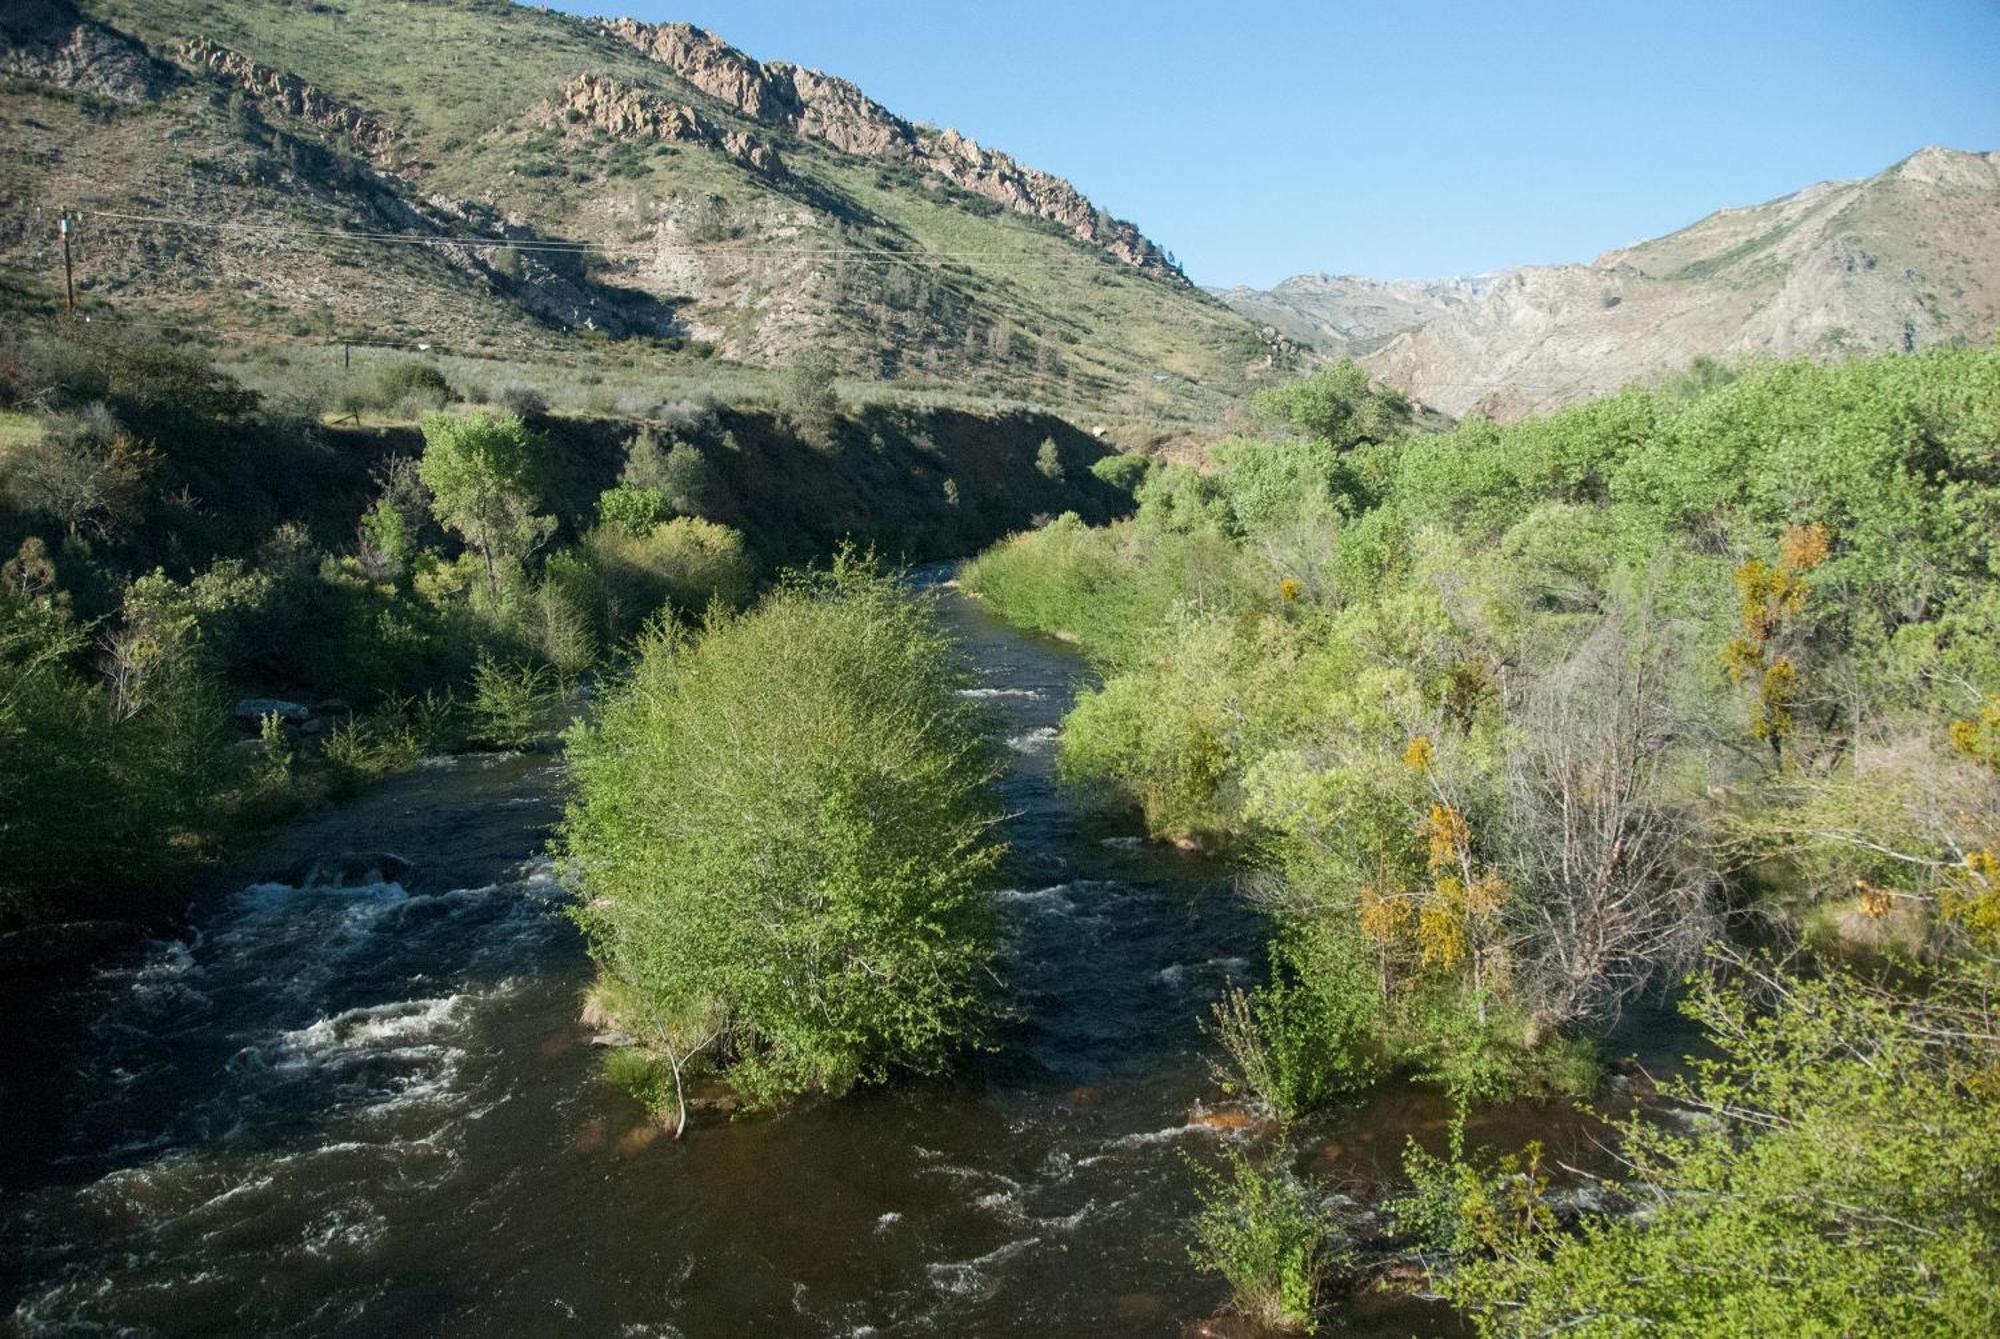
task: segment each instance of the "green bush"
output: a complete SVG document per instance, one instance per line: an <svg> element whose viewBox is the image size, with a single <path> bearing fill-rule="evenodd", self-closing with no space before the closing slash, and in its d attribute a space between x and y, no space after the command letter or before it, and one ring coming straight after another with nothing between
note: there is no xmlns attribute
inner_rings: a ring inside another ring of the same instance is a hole
<svg viewBox="0 0 2000 1339"><path fill-rule="evenodd" d="M472 721L471 739L486 746L504 749L530 749L549 738L553 725L552 716L559 699L555 677L548 668L536 665L504 663L483 653L475 669L468 711Z"/></svg>
<svg viewBox="0 0 2000 1339"><path fill-rule="evenodd" d="M2000 847L2000 793L1966 745L2000 693L2000 596L1991 535L2000 533L2000 351L1959 349L1822 366L1798 362L1699 376L1667 393L1635 390L1509 426L1474 419L1436 435L1398 429L1399 410L1352 369L1336 370L1266 398L1303 438L1215 443L1204 467L1158 466L1139 485L1136 518L1094 531L1069 517L991 549L965 569L965 585L1007 619L1079 641L1104 676L1065 720L1059 758L1066 779L1114 788L1140 804L1155 835L1242 843L1267 863L1263 888L1292 969L1270 995L1232 1001L1228 1035L1240 1085L1279 1111L1303 1109L1344 1082L1356 1056L1436 1083L1467 1102L1589 1090L1599 1071L1592 1041L1633 997L1683 976L1731 902L1916 953L1956 953L1954 869ZM1346 1001L1330 1020L1296 1024L1328 1001ZM1358 978L1373 986L1368 1009L1346 994Z"/></svg>
<svg viewBox="0 0 2000 1339"><path fill-rule="evenodd" d="M593 571L600 615L607 637L616 640L629 636L660 608L670 607L689 617L702 615L713 602L728 608L740 607L751 595L756 571L739 532L710 522L678 516L637 536L624 526L600 525L585 535L581 544Z"/></svg>
<svg viewBox="0 0 2000 1339"><path fill-rule="evenodd" d="M1093 476L1110 485L1128 492L1134 492L1144 480L1153 466L1150 458L1137 454L1113 453L1102 457L1090 466Z"/></svg>
<svg viewBox="0 0 2000 1339"><path fill-rule="evenodd" d="M634 539L642 539L650 534L667 510L665 498L657 489L625 485L621 485L600 494L598 508L600 524L616 527Z"/></svg>
<svg viewBox="0 0 2000 1339"><path fill-rule="evenodd" d="M434 410L441 409L454 398L452 388L442 372L433 365L414 361L405 361L392 364L383 370L377 381L377 394L382 406L393 407L409 402Z"/></svg>
<svg viewBox="0 0 2000 1339"><path fill-rule="evenodd" d="M1399 1228L1421 1235L1435 1252L1432 1285L1471 1314L1483 1335L1518 1335L1615 1330L1685 1336L1825 1333L1949 1336L1991 1332L2000 1321L2000 1231L1991 1208L2000 1168L1990 1042L1968 1033L1992 1026L1990 983L1962 973L1929 983L1929 996L1902 1000L1848 973L1808 982L1764 967L1759 972L1778 1000L1767 1012L1730 984L1710 980L1689 1004L1719 1051L1668 1090L1694 1118L1684 1123L1634 1116L1620 1131L1621 1178L1605 1188L1615 1209L1567 1229L1552 1210L1534 1154L1487 1165L1454 1146L1450 1157L1408 1156L1415 1192L1395 1207Z"/></svg>
<svg viewBox="0 0 2000 1339"><path fill-rule="evenodd" d="M1362 445L1390 440L1410 424L1411 408L1406 398L1392 388L1372 383L1366 373L1350 360L1344 360L1312 376L1262 391L1256 396L1259 409L1340 452Z"/></svg>
<svg viewBox="0 0 2000 1339"><path fill-rule="evenodd" d="M109 651L120 671L116 693L76 668L89 639L56 602L0 591L0 813L0 922L115 912L111 893L160 874L186 837L205 835L209 816L238 771L231 756L228 707L219 683L195 649L187 621L162 626L143 636L125 628L111 638Z"/></svg>
<svg viewBox="0 0 2000 1339"><path fill-rule="evenodd" d="M567 862L583 893L578 913L625 1029L679 1073L697 1053L725 1062L731 1082L754 1104L772 1106L814 1093L834 1095L905 1069L931 1073L980 1032L994 939L985 885L997 861L996 753L977 711L954 692L966 680L928 602L870 563L846 555L826 577L791 577L749 614L717 622L696 638L667 623L646 638L631 679L607 699L600 728L571 736L573 796L560 835Z"/></svg>
<svg viewBox="0 0 2000 1339"><path fill-rule="evenodd" d="M1190 1255L1198 1269L1221 1275L1230 1286L1234 1309L1264 1330L1289 1333L1316 1333L1321 1288L1343 1259L1333 1225L1315 1203L1312 1192L1284 1166L1282 1149L1261 1169L1241 1151L1229 1150L1224 1172L1215 1172L1189 1161L1199 1180L1199 1210L1193 1221Z"/></svg>
<svg viewBox="0 0 2000 1339"><path fill-rule="evenodd" d="M1290 939L1272 946L1270 982L1254 991L1232 990L1212 1008L1208 1030L1224 1051L1227 1062L1214 1065L1215 1076L1225 1092L1246 1095L1258 1107L1288 1122L1320 1110L1338 1095L1370 1085L1380 1069L1379 1004L1362 954L1349 952L1345 961L1332 964Z"/></svg>

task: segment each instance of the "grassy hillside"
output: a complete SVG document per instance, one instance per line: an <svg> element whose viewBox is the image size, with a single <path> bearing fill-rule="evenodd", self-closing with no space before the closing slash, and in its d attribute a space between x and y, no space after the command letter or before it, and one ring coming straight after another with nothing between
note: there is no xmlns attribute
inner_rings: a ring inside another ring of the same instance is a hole
<svg viewBox="0 0 2000 1339"><path fill-rule="evenodd" d="M765 369L807 346L834 348L853 379L890 382L901 392L1038 403L1082 417L1181 422L1210 420L1264 374L1265 350L1253 326L1164 269L1139 269L1064 229L903 162L841 151L824 139L745 116L589 21L490 0L368 5L99 0L77 11L52 3L8 20L18 75L0 89L0 112L23 189L6 202L0 255L16 284L47 293L60 268L53 222L62 209L83 211L77 242L81 296L130 316L200 318L243 342L348 338L549 361L601 353L608 338L670 380L714 359ZM94 88L74 70L31 59L84 20L138 40L153 61L151 87ZM585 74L649 114L680 116L699 131L602 122L564 99Z"/></svg>

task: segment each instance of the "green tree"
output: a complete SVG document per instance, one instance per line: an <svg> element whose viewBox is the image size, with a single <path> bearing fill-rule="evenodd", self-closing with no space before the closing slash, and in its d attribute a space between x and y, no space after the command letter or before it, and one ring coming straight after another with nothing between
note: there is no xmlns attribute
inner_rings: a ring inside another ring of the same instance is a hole
<svg viewBox="0 0 2000 1339"><path fill-rule="evenodd" d="M1341 451L1387 440L1410 424L1411 410L1408 400L1394 389L1372 383L1366 372L1350 360L1344 360L1311 376L1260 392L1256 400L1260 410Z"/></svg>
<svg viewBox="0 0 2000 1339"><path fill-rule="evenodd" d="M691 1057L720 1061L747 1100L769 1107L812 1092L836 1095L899 1070L933 1071L979 1029L995 940L984 886L997 861L996 752L976 710L954 692L965 680L930 604L869 561L844 554L828 576L789 578L750 614L713 623L697 638L670 621L646 637L631 680L607 701L600 728L572 736L573 788L560 839L583 896L577 912L602 973L598 1001L673 1073L676 1097Z"/></svg>
<svg viewBox="0 0 2000 1339"><path fill-rule="evenodd" d="M666 453L661 490L667 506L675 513L686 516L700 516L709 505L713 484L712 473L702 452L691 443L677 440Z"/></svg>
<svg viewBox="0 0 2000 1339"><path fill-rule="evenodd" d="M787 367L782 384L780 409L783 419L801 439L821 450L830 450L836 441L839 417L839 401L835 381L838 369L831 352L815 347L800 351Z"/></svg>
<svg viewBox="0 0 2000 1339"><path fill-rule="evenodd" d="M1045 438L1038 449L1036 459L1036 468L1044 477L1052 481L1061 482L1065 476L1065 471L1059 451L1052 438Z"/></svg>
<svg viewBox="0 0 2000 1339"><path fill-rule="evenodd" d="M439 522L459 534L482 560L491 596L498 602L501 571L526 558L555 532L555 520L536 513L539 441L513 413L460 416L429 414L422 420L425 448L420 467L422 481L431 494L433 511Z"/></svg>

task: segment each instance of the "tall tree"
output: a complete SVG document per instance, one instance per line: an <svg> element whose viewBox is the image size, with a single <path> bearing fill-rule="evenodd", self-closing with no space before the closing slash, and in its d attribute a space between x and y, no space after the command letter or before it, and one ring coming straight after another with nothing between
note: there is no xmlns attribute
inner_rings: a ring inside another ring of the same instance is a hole
<svg viewBox="0 0 2000 1339"><path fill-rule="evenodd" d="M483 560L490 595L498 599L500 568L522 561L551 536L556 524L552 517L536 514L539 437L529 432L517 414L492 413L467 416L429 415L421 422L426 444L420 467L422 481L432 494L432 509L439 522L460 535Z"/></svg>

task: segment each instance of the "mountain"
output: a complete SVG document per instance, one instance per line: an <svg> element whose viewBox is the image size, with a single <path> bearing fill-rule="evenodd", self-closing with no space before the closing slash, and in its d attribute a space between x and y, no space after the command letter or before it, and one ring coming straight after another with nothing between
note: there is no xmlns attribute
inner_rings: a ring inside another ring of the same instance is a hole
<svg viewBox="0 0 2000 1339"><path fill-rule="evenodd" d="M0 148L12 186L0 201L0 262L9 283L60 287L59 213L75 210L79 298L126 314L199 323L242 340L337 337L522 357L609 346L640 360L708 357L778 365L806 347L831 349L853 375L958 395L1002 396L1137 418L1206 417L1272 371L1256 327L1186 281L1169 254L1132 224L1106 214L1069 183L956 132L905 121L847 81L793 64L759 61L693 25L585 19L496 0L216 0L10 0L0 20Z"/></svg>
<svg viewBox="0 0 2000 1339"><path fill-rule="evenodd" d="M1456 310L1484 292L1492 276L1428 280L1383 281L1359 276L1322 274L1294 275L1266 291L1245 287L1210 290L1224 303L1263 326L1330 357L1357 357L1376 350L1393 337Z"/></svg>
<svg viewBox="0 0 2000 1339"><path fill-rule="evenodd" d="M1263 293L1234 290L1222 296L1239 311L1336 355L1356 354L1370 371L1439 411L1511 419L1679 370L1697 355L1830 358L1955 341L1986 342L2000 330L2000 156L1930 147L1865 180L1824 182L1765 204L1721 210L1676 233L1605 253L1589 265L1522 267L1467 282L1396 284L1305 276Z"/></svg>

